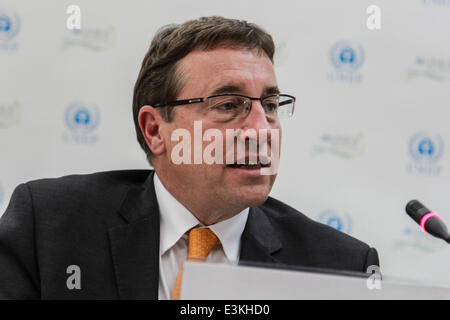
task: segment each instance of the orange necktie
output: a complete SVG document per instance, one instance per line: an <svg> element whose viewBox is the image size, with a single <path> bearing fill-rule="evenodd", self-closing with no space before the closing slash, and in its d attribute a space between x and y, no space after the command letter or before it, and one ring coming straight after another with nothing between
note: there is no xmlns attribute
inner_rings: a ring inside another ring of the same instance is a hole
<svg viewBox="0 0 450 320"><path fill-rule="evenodd" d="M197 261L201 262L205 261L207 257L215 246L220 242L216 235L208 228L201 228L199 227L191 229L188 233L188 253L186 261ZM175 284L172 291L172 300L180 300L181 282L183 270L183 264L178 273Z"/></svg>

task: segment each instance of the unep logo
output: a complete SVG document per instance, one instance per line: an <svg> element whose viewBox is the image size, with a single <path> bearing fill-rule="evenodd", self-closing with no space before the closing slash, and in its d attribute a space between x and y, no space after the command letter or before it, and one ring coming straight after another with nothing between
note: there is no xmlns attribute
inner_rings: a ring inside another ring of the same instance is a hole
<svg viewBox="0 0 450 320"><path fill-rule="evenodd" d="M18 15L16 14L10 13L5 10L0 10L0 40L4 41L7 40L11 39L17 35L20 29L20 20Z"/></svg>
<svg viewBox="0 0 450 320"><path fill-rule="evenodd" d="M436 134L431 134L423 132L414 134L410 139L408 146L409 155L412 161L408 164L407 168L410 173L415 173L436 176L440 174L443 168L438 161L443 155L444 151L444 142L440 135Z"/></svg>
<svg viewBox="0 0 450 320"><path fill-rule="evenodd" d="M18 45L17 42L11 40L19 33L20 27L20 19L18 15L14 13L11 13L5 10L0 9L0 49L5 50L12 50L16 49Z"/></svg>
<svg viewBox="0 0 450 320"><path fill-rule="evenodd" d="M98 137L95 133L95 129L99 126L100 120L100 110L96 105L83 103L85 102L77 101L72 103L66 108L64 117L67 129L70 129L63 134L63 140L68 143L92 144L97 142Z"/></svg>
<svg viewBox="0 0 450 320"><path fill-rule="evenodd" d="M65 114L66 125L71 131L79 133L88 133L94 130L98 126L100 118L100 113L98 108L94 105L87 105L82 102L74 102L67 107Z"/></svg>
<svg viewBox="0 0 450 320"><path fill-rule="evenodd" d="M415 161L426 162L435 162L440 159L443 153L444 148L444 144L442 138L438 135L432 135L425 133L417 133L411 137L409 144L409 151L410 155Z"/></svg>
<svg viewBox="0 0 450 320"><path fill-rule="evenodd" d="M333 82L354 83L359 83L363 80L363 75L360 71L365 59L365 54L364 49L360 43L355 41L345 41L341 40L333 44L330 49L329 56L330 62L333 67L328 74L328 79Z"/></svg>
<svg viewBox="0 0 450 320"><path fill-rule="evenodd" d="M340 213L335 210L331 209L324 211L320 213L318 218L319 222L323 223L339 231L341 231L347 234L350 234L352 229L351 218L349 214L345 213Z"/></svg>
<svg viewBox="0 0 450 320"><path fill-rule="evenodd" d="M360 44L356 42L342 41L338 41L331 47L330 52L330 60L332 65L336 68L343 71L352 72L358 69L363 65L365 56L364 49Z"/></svg>

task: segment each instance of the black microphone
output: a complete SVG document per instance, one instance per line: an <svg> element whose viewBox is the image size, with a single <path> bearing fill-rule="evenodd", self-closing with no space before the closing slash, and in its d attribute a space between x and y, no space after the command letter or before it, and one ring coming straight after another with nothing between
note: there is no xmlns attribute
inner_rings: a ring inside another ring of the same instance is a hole
<svg viewBox="0 0 450 320"><path fill-rule="evenodd" d="M444 240L450 244L450 236L448 232L447 228L441 218L438 214L430 210L417 200L410 200L406 206L406 211L409 216L415 221L419 224L422 230L436 237Z"/></svg>

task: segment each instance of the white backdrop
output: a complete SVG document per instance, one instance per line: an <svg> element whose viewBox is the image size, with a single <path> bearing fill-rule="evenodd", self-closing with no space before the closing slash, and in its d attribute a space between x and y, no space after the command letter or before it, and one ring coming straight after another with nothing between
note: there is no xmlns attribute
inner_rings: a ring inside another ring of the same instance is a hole
<svg viewBox="0 0 450 320"><path fill-rule="evenodd" d="M5 210L12 192L19 183L39 178L117 169L148 168L144 155L136 141L131 109L133 87L143 58L153 36L160 26L206 15L220 15L256 22L271 33L277 46L275 65L279 84L284 92L297 96L298 101L294 117L284 123L281 169L271 195L298 209L312 218L331 225L378 248L384 275L415 279L423 282L450 284L450 246L421 232L403 211L407 202L415 197L440 214L450 226L449 173L447 146L450 142L450 32L450 0L314 1L142 1L49 1L2 0L0 9L0 215ZM81 30L76 32L66 29L66 7L76 3L81 9ZM366 8L372 3L381 7L381 30L368 30Z"/></svg>

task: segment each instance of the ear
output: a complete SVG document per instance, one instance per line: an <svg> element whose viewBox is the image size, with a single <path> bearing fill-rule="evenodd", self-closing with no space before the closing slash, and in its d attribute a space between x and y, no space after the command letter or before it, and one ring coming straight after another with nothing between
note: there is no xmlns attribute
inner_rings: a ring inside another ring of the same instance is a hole
<svg viewBox="0 0 450 320"><path fill-rule="evenodd" d="M141 131L147 144L153 155L162 155L165 151L164 137L160 134L161 123L164 121L161 116L159 112L151 106L147 105L141 108L138 115L138 120Z"/></svg>

